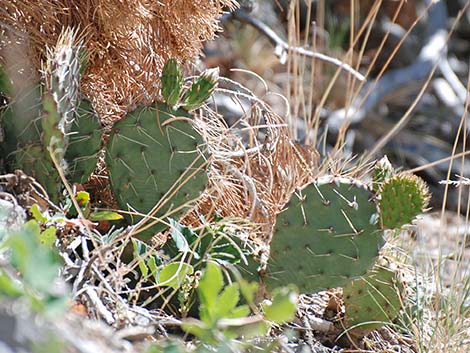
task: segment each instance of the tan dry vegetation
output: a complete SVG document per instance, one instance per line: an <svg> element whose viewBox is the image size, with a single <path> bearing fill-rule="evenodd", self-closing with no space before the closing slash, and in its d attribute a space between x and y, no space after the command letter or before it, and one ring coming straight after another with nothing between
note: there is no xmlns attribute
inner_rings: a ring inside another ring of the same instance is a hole
<svg viewBox="0 0 470 353"><path fill-rule="evenodd" d="M188 63L196 59L200 52L203 42L213 38L215 33L219 29L217 18L225 8L232 9L236 6L235 0L167 0L163 1L151 0L136 1L132 0L119 1L107 0L42 0L20 0L18 1L2 1L0 12L3 33L0 48L5 47L15 40L19 40L29 44L28 57L33 61L35 68L40 69L45 56L46 46L53 47L63 28L72 27L78 32L77 36L86 46L86 67L81 84L83 93L92 101L97 112L108 127L126 112L133 109L136 104L152 102L156 98L159 87L159 77L164 63L170 58L176 58L183 63Z"/></svg>

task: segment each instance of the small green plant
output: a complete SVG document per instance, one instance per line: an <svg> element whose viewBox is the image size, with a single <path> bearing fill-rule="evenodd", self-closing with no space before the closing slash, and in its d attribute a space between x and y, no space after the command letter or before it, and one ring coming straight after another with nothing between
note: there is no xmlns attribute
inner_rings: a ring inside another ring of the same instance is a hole
<svg viewBox="0 0 470 353"><path fill-rule="evenodd" d="M0 249L3 256L9 257L11 265L19 274L19 281L8 268L0 268L0 294L7 297L26 300L34 311L53 315L65 309L69 298L55 284L58 278L61 262L57 253L51 246L50 238L52 233L55 239L55 228L52 227L42 230L37 220L29 220L19 230L11 232L1 244Z"/></svg>
<svg viewBox="0 0 470 353"><path fill-rule="evenodd" d="M263 305L264 315L260 314L250 315L251 308L255 308L255 296L259 285L255 283L249 283L240 278L234 283L225 284L220 266L213 262L208 262L199 283L197 290L200 302L199 311L199 319L188 319L183 322L183 330L197 337L202 343L211 345L215 347L237 344L233 339L240 337L248 338L265 335L270 326L269 322L282 323L292 320L296 311L296 304L297 296L294 290L289 288L279 289L270 303ZM246 304L239 305L242 299Z"/></svg>

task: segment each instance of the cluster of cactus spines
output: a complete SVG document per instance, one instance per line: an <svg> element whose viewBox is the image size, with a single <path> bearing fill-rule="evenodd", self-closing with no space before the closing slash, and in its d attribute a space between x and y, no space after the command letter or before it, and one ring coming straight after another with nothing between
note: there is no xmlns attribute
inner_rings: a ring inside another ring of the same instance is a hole
<svg viewBox="0 0 470 353"><path fill-rule="evenodd" d="M342 286L358 276L365 275L374 262L384 242L378 219L377 208L371 193L366 186L352 179L346 178L323 177L302 189L299 195L295 194L286 208L278 217L271 244L271 249L264 280L268 289L284 284L291 283L297 285L302 292L314 292L322 289Z"/></svg>
<svg viewBox="0 0 470 353"><path fill-rule="evenodd" d="M123 119L115 124L110 135L106 151L106 162L109 173L111 185L120 207L125 210L136 211L144 214L148 212L161 200L165 197L171 198L155 216L161 216L171 209L179 208L186 203L196 198L204 190L207 180L206 173L204 167L206 161L200 151L203 142L201 137L187 120L188 114L182 110L173 111L168 105L160 104L155 107L142 108L130 113ZM141 217L130 217L131 222ZM178 191L172 196L172 190Z"/></svg>
<svg viewBox="0 0 470 353"><path fill-rule="evenodd" d="M76 42L75 33L70 29L66 29L60 35L54 48L50 48L47 52L47 60L45 72L45 78L46 86L56 104L56 109L59 119L57 122L57 127L63 134L63 138L66 142L68 133L75 118L75 112L79 99L80 67L80 55L81 45Z"/></svg>
<svg viewBox="0 0 470 353"><path fill-rule="evenodd" d="M68 145L65 155L65 159L68 163L67 176L70 181L81 184L86 182L96 167L100 151L102 147L102 132L100 120L95 114L89 102L82 100L76 110L76 117L70 129Z"/></svg>
<svg viewBox="0 0 470 353"><path fill-rule="evenodd" d="M395 175L394 169L387 157L388 156L384 156L377 162L372 172L372 188L374 192L379 193L382 185L388 180Z"/></svg>
<svg viewBox="0 0 470 353"><path fill-rule="evenodd" d="M396 270L392 269L389 263L377 265L366 275L354 280L343 288L343 300L345 308L344 324L345 328L350 328L359 330L363 333L381 327L383 324L392 322L398 315L402 306L402 302L401 293L403 292L401 283L398 279Z"/></svg>
<svg viewBox="0 0 470 353"><path fill-rule="evenodd" d="M410 224L416 216L424 212L429 202L429 194L427 186L422 179L412 174L400 173L387 180L381 187L379 205L382 226L386 229L396 229L401 227L405 224Z"/></svg>

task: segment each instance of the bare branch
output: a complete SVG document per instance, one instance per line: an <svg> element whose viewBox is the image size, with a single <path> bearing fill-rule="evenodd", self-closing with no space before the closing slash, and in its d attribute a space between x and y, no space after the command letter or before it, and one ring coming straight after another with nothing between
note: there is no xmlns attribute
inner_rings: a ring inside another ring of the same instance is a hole
<svg viewBox="0 0 470 353"><path fill-rule="evenodd" d="M300 47L291 46L278 35L267 25L260 20L248 14L242 8L231 13L231 17L243 23L248 24L255 28L259 32L268 38L268 39L275 47L275 53L280 59L281 63L285 63L287 52L290 52L308 57L315 58L340 67L345 71L353 75L357 79L361 81L365 81L365 77L360 73L349 65L338 59L330 57L324 54L316 52Z"/></svg>

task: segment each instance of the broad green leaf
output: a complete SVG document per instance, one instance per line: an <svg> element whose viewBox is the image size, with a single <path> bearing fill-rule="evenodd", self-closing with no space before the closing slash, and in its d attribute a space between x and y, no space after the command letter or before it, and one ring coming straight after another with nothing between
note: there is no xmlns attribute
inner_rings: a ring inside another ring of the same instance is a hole
<svg viewBox="0 0 470 353"><path fill-rule="evenodd" d="M43 215L40 209L38 204L33 204L31 208L30 207L30 212L34 219L42 223L46 223L48 219Z"/></svg>
<svg viewBox="0 0 470 353"><path fill-rule="evenodd" d="M40 233L39 238L40 243L50 248L54 245L55 240L57 239L56 234L56 227L52 226L51 226L47 228L47 229Z"/></svg>
<svg viewBox="0 0 470 353"><path fill-rule="evenodd" d="M112 221L119 220L123 219L123 216L116 212L110 211L99 211L95 212L92 212L88 218L92 221Z"/></svg>
<svg viewBox="0 0 470 353"><path fill-rule="evenodd" d="M274 322L280 324L291 321L293 320L297 309L296 303L297 301L297 295L296 291L291 288L287 287L280 288L276 288L273 292L273 297L271 305L263 305L263 309L265 314L266 319Z"/></svg>
<svg viewBox="0 0 470 353"><path fill-rule="evenodd" d="M18 284L11 278L2 271L0 269L0 294L8 297L15 298L20 296L24 294L22 290Z"/></svg>
<svg viewBox="0 0 470 353"><path fill-rule="evenodd" d="M247 302L249 304L253 304L255 297L257 290L258 292L259 284L255 282L249 282L242 278L241 277L238 281L240 287L240 291L242 295Z"/></svg>
<svg viewBox="0 0 470 353"><path fill-rule="evenodd" d="M11 259L12 265L16 267L21 274L25 283L42 293L49 293L52 285L55 281L57 277L60 264L58 260L58 255L50 248L43 246L39 246L40 228L36 220L31 220L25 224L22 230L18 232L8 239L6 245L10 247L11 251Z"/></svg>
<svg viewBox="0 0 470 353"><path fill-rule="evenodd" d="M190 251L190 248L187 240L183 234L182 231L183 226L181 225L177 222L172 219L168 219L171 227L171 237L179 251L184 253Z"/></svg>
<svg viewBox="0 0 470 353"><path fill-rule="evenodd" d="M226 330L227 335L227 331L231 333L233 337L242 337L246 339L255 337L264 336L268 333L270 326L267 321L262 320L255 322L238 326L233 326Z"/></svg>
<svg viewBox="0 0 470 353"><path fill-rule="evenodd" d="M219 296L217 300L217 307L216 307L218 318L227 317L232 317L231 312L235 309L240 297L239 287L237 283L233 283L225 287L221 294Z"/></svg>
<svg viewBox="0 0 470 353"><path fill-rule="evenodd" d="M182 326L181 326L183 330L184 331L197 337L200 338L204 337L208 333L209 329L204 322L194 319L187 319L182 322Z"/></svg>
<svg viewBox="0 0 470 353"><path fill-rule="evenodd" d="M235 308L231 311L230 316L232 318L236 318L245 317L249 315L250 313L250 308L246 305L242 305Z"/></svg>
<svg viewBox="0 0 470 353"><path fill-rule="evenodd" d="M150 271L152 275L155 279L155 280L157 279L157 275L158 267L156 261L156 257L154 256L150 256L147 262L147 265L150 270Z"/></svg>
<svg viewBox="0 0 470 353"><path fill-rule="evenodd" d="M198 293L202 304L203 304L209 307L215 305L216 298L223 287L224 283L222 273L220 266L213 262L208 262L207 266L201 279L199 282Z"/></svg>
<svg viewBox="0 0 470 353"><path fill-rule="evenodd" d="M160 272L158 278L157 284L160 286L166 286L171 287L175 289L179 288L185 279L187 275L190 275L194 273L194 268L190 265L186 263L176 262L178 263L171 263L165 266Z"/></svg>
<svg viewBox="0 0 470 353"><path fill-rule="evenodd" d="M148 274L148 268L144 260L144 259L139 256L139 258L138 265L141 272L144 277L146 277Z"/></svg>

